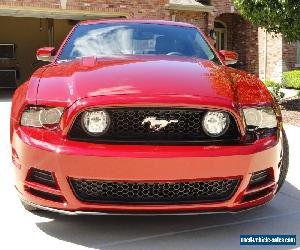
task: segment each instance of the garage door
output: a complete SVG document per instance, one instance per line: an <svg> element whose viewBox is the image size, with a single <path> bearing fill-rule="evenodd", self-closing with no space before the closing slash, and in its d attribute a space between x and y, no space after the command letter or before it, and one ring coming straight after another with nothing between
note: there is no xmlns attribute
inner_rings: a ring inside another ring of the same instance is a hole
<svg viewBox="0 0 300 250"><path fill-rule="evenodd" d="M108 13L100 13L62 10L54 10L14 8L1 8L0 13L0 88L14 88L22 83L39 67L46 63L44 63L36 60L35 52L39 47L52 46L58 48L67 34L78 21L77 20L104 18L126 18L127 14L117 13L110 14Z"/></svg>

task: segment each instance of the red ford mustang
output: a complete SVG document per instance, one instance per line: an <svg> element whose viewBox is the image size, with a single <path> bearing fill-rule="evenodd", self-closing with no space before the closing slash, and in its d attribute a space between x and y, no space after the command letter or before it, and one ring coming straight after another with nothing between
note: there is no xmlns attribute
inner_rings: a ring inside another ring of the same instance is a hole
<svg viewBox="0 0 300 250"><path fill-rule="evenodd" d="M68 214L158 214L220 212L233 212L264 204L272 199L284 182L288 167L288 144L282 125L280 109L262 82L254 76L227 66L237 62L237 53L225 51L216 52L197 28L189 24L161 21L110 20L82 22L73 29L59 50L47 47L37 50L38 59L52 62L37 70L30 79L17 89L13 98L11 117L11 134L12 158L16 175L16 188L26 209L43 209Z"/></svg>

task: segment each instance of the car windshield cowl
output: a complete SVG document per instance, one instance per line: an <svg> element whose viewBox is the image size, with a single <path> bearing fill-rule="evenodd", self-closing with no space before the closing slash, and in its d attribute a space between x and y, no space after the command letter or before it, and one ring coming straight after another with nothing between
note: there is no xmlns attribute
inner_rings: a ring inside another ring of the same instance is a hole
<svg viewBox="0 0 300 250"><path fill-rule="evenodd" d="M129 59L139 59L141 58L145 60L149 59L153 59L156 57L160 60L168 60L172 61L174 60L179 61L177 60L184 61L189 61L193 60L194 61L205 60L200 58L194 57L180 56L172 55L174 56L156 55L134 55L128 54L126 55L114 55L106 56L106 55L101 57L97 56L86 56L73 58L60 60L58 59L53 63L57 64L61 64L68 63L76 61L84 60L86 58L93 58L93 60L98 61L116 60ZM212 60L208 60L217 63L218 65L219 59L215 56Z"/></svg>
<svg viewBox="0 0 300 250"><path fill-rule="evenodd" d="M57 58L57 63L67 62L79 58L93 56L97 58L137 55L152 55L177 56L197 58L213 61L220 64L218 57L199 31L193 27L188 27L172 25L149 24L139 23L96 23L98 24L80 25L75 28Z"/></svg>

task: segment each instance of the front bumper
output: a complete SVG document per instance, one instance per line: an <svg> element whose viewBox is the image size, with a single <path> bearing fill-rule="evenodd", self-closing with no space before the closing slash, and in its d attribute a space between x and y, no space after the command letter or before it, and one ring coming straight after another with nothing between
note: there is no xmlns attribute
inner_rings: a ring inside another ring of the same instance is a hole
<svg viewBox="0 0 300 250"><path fill-rule="evenodd" d="M53 143L45 141L45 136L35 137L30 133L30 129L21 127L14 131L12 142L13 159L16 175L16 187L22 199L28 203L41 208L58 212L62 211L66 214L105 214L109 213L118 214L154 214L158 213L169 214L177 213L184 214L211 212L233 212L261 205L272 199L275 194L278 179L282 148L281 135L260 140L250 145L228 146L173 146L99 145L80 142L63 141ZM79 201L74 194L68 182L69 177L76 178L107 180L111 181L154 182L170 182L235 178L240 178L240 183L234 194L229 200L212 202L186 204L182 203L174 204L135 204L95 203ZM54 173L58 185L58 189L27 181L28 174L32 168L36 168ZM249 189L249 183L253 172L270 169L272 176L272 180L257 187ZM39 197L28 191L29 188L62 197L61 202ZM251 195L262 191L260 195Z"/></svg>
<svg viewBox="0 0 300 250"><path fill-rule="evenodd" d="M169 212L165 210L161 212L150 212L152 211L144 212L126 212L122 211L116 212L107 211L103 212L99 211L72 211L52 208L39 205L30 202L22 199L22 197L21 196L21 200L27 204L37 209L41 210L55 213L63 215L74 216L78 216L82 215L89 216L190 216L195 215L218 214L229 214L227 213L233 214L245 212L253 209L257 207L259 207L258 206L242 209L234 211L224 210L223 212L222 210L216 211L192 211L194 210L183 212L184 211L179 212L177 211L173 212ZM265 203L261 205L258 205L261 206L265 205Z"/></svg>

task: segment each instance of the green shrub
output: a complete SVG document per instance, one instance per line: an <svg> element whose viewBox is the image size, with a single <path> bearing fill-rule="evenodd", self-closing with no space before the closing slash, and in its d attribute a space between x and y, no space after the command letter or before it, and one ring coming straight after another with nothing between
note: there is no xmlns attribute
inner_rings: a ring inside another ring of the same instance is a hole
<svg viewBox="0 0 300 250"><path fill-rule="evenodd" d="M291 71L285 72L283 73L282 84L283 87L289 88L300 89L300 70L293 70L295 71Z"/></svg>
<svg viewBox="0 0 300 250"><path fill-rule="evenodd" d="M272 80L267 80L263 83L268 87L273 87L275 84L276 86L276 82Z"/></svg>
<svg viewBox="0 0 300 250"><path fill-rule="evenodd" d="M270 91L274 98L278 100L279 101L280 101L285 97L285 93L281 91L281 86L280 84L276 84L272 86Z"/></svg>

